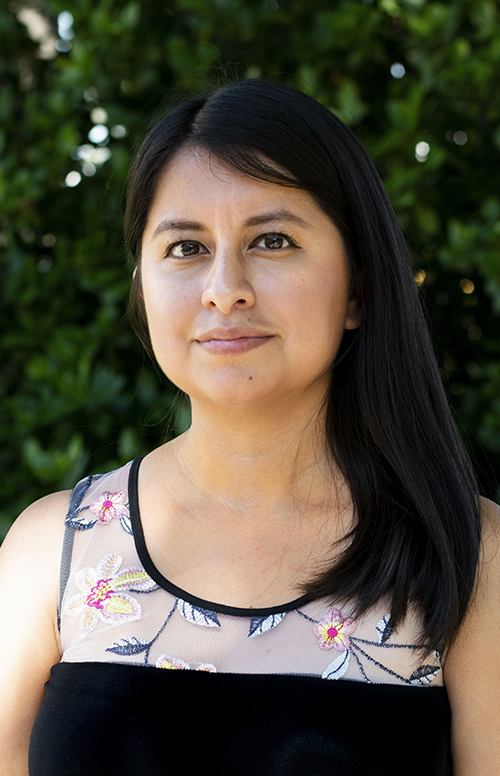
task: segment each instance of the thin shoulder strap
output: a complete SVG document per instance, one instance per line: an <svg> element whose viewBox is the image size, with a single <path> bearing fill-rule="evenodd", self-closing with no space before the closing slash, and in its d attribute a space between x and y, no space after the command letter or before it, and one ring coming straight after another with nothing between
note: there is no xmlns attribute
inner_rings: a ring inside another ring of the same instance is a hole
<svg viewBox="0 0 500 776"><path fill-rule="evenodd" d="M57 618L58 626L60 630L62 602L71 569L71 565L75 528L71 520L77 515L81 503L85 495L93 482L103 475L91 475L86 478L81 480L72 491L65 521L65 528L61 558L59 582L58 616Z"/></svg>

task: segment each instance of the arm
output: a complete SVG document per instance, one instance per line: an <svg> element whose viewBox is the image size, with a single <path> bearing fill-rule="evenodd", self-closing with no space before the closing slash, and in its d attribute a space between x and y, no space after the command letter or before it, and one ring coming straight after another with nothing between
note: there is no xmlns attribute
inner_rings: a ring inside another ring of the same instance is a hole
<svg viewBox="0 0 500 776"><path fill-rule="evenodd" d="M60 647L57 623L58 580L65 516L69 499L69 491L46 497L32 505L18 518L0 549L0 699L0 759L3 776L28 776L28 749L31 729L44 693L44 684L48 679L51 666L60 661Z"/></svg>
<svg viewBox="0 0 500 776"><path fill-rule="evenodd" d="M444 671L444 676L452 709L452 750L454 766L454 776L497 776L500 772L500 507L482 498L483 518L483 555L480 566L477 593L461 629L447 656Z"/></svg>

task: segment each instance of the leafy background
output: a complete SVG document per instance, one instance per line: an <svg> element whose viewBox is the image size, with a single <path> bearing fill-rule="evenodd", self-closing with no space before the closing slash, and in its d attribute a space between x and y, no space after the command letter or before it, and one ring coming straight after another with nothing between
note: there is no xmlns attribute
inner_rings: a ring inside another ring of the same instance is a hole
<svg viewBox="0 0 500 776"><path fill-rule="evenodd" d="M484 494L500 500L500 102L497 89L500 69L500 11L494 0L329 0L131 0L50 0L28 3L19 0L1 7L0 14L0 245L2 346L0 397L1 533L24 506L45 493L72 485L82 473L113 469L187 426L189 413L172 388L146 361L123 317L130 272L122 240L123 189L130 158L152 120L185 93L230 78L272 77L312 93L354 129L376 160L412 248L416 279L427 308L442 374L461 429L476 462Z"/></svg>

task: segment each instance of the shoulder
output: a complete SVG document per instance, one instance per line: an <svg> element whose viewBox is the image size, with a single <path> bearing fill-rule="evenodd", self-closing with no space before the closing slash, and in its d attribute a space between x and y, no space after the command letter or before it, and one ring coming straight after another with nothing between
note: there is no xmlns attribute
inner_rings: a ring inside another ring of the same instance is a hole
<svg viewBox="0 0 500 776"><path fill-rule="evenodd" d="M2 562L6 563L6 558L20 550L25 557L29 554L31 547L37 555L46 549L51 555L51 550L60 538L61 544L64 531L64 522L70 499L71 491L61 491L44 497L30 505L15 521L7 535L0 550Z"/></svg>
<svg viewBox="0 0 500 776"><path fill-rule="evenodd" d="M43 553L46 558L56 558L59 563L66 518L85 509L106 496L110 496L113 502L121 503L128 499L128 483L131 468L134 462L130 462L121 467L104 474L93 474L81 479L72 490L61 491L43 497L28 507L15 521L0 549L0 563L5 564L7 556L16 555L19 551L26 559L32 550L37 557Z"/></svg>
<svg viewBox="0 0 500 776"><path fill-rule="evenodd" d="M481 498L482 526L482 544L478 570L477 585L465 625L478 618L485 627L489 623L490 627L494 627L500 635L500 506L487 499Z"/></svg>
<svg viewBox="0 0 500 776"><path fill-rule="evenodd" d="M498 554L498 544L500 540L500 506L490 500L485 498L481 498L481 506L483 534L483 554L482 563L493 561Z"/></svg>
<svg viewBox="0 0 500 776"><path fill-rule="evenodd" d="M486 499L480 499L483 525L482 548L478 571L477 586L465 621L447 655L444 670L444 675L452 710L453 730L453 752L457 775L488 776L500 773L500 710L498 704L500 691L500 506Z"/></svg>
<svg viewBox="0 0 500 776"><path fill-rule="evenodd" d="M481 550L479 560L476 586L467 615L458 635L449 652L447 663L453 665L455 657L462 654L463 650L473 646L468 640L473 639L477 642L477 633L480 628L486 628L488 634L493 626L500 632L500 506L485 498L481 498L482 534ZM486 633L482 633L481 643L485 643Z"/></svg>
<svg viewBox="0 0 500 776"><path fill-rule="evenodd" d="M8 533L0 549L0 588L5 594L9 589L16 588L18 599L22 590L30 591L29 595L33 601L38 598L38 593L44 596L46 601L57 599L57 589L60 560L64 533L64 522L70 498L71 491L61 491L47 496L37 501L27 508L17 519Z"/></svg>
<svg viewBox="0 0 500 776"><path fill-rule="evenodd" d="M498 620L500 626L500 505L481 497L482 535L481 552L479 560L477 584L466 622L473 617L486 617L489 613L493 620Z"/></svg>
<svg viewBox="0 0 500 776"><path fill-rule="evenodd" d="M0 756L3 762L26 763L30 731L43 695L44 682L49 678L50 667L61 659L57 624L57 606L59 569L64 530L64 521L71 493L67 491L45 497L28 507L15 522L0 549L0 685ZM27 765L21 771L27 773Z"/></svg>
<svg viewBox="0 0 500 776"><path fill-rule="evenodd" d="M13 525L18 530L25 530L39 526L43 523L44 528L55 522L59 522L62 515L63 521L67 511L72 490L65 490L50 494L39 499L25 509L19 516Z"/></svg>
<svg viewBox="0 0 500 776"><path fill-rule="evenodd" d="M470 621L474 618L481 618L481 623L486 626L487 622L496 629L500 637L500 506L487 499L481 498L482 526L482 546L478 569L477 586L466 621Z"/></svg>
<svg viewBox="0 0 500 776"><path fill-rule="evenodd" d="M483 514L487 519L491 519L498 522L500 521L500 506L494 502L484 497L481 497L480 500Z"/></svg>

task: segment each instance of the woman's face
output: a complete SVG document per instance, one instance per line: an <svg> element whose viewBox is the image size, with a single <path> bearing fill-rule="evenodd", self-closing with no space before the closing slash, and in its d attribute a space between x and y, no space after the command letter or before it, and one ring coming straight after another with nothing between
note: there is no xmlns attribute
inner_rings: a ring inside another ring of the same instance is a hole
<svg viewBox="0 0 500 776"><path fill-rule="evenodd" d="M328 373L345 329L357 328L360 318L357 300L349 297L350 274L340 235L335 226L306 192L246 177L227 169L203 151L184 150L177 155L161 179L149 215L142 243L142 286L151 340L158 363L171 381L196 400L234 406L266 404L284 409L286 401L323 398L328 381Z"/></svg>

